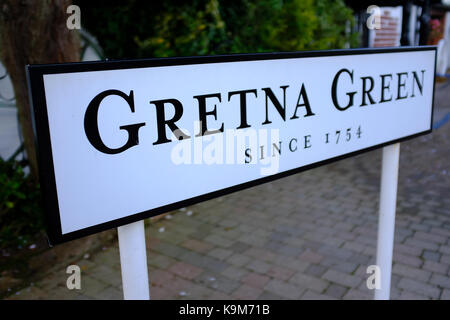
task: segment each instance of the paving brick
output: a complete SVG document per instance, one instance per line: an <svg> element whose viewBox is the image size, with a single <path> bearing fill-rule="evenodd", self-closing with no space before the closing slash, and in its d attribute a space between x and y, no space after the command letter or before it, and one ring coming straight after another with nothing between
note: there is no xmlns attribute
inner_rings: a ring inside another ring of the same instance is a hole
<svg viewBox="0 0 450 320"><path fill-rule="evenodd" d="M264 274L268 272L268 271L271 267L271 265L263 261L254 259L255 260L250 261L246 266L249 270Z"/></svg>
<svg viewBox="0 0 450 320"><path fill-rule="evenodd" d="M362 280L361 278L356 276L347 274L334 270L328 270L322 277L322 278L332 282L335 283L340 284L347 287L355 287L359 285L357 284L360 284Z"/></svg>
<svg viewBox="0 0 450 320"><path fill-rule="evenodd" d="M358 263L348 262L352 260L350 258L349 261L338 259L331 257L327 257L322 260L321 265L322 265L330 269L334 269L341 272L349 274L352 274L356 270L359 265Z"/></svg>
<svg viewBox="0 0 450 320"><path fill-rule="evenodd" d="M438 252L428 250L424 250L423 254L422 256L424 260L427 260L437 262L440 260L441 254Z"/></svg>
<svg viewBox="0 0 450 320"><path fill-rule="evenodd" d="M229 295L237 289L240 285L240 281L230 279L226 277L214 274L207 272L205 272L193 280L196 282L212 289L217 290L221 292Z"/></svg>
<svg viewBox="0 0 450 320"><path fill-rule="evenodd" d="M430 226L425 225L423 224L415 223L411 223L409 227L412 230L428 232L431 229Z"/></svg>
<svg viewBox="0 0 450 320"><path fill-rule="evenodd" d="M46 299L53 300L75 300L78 296L83 295L88 297L92 299L95 298L98 293L102 291L106 287L98 287L93 285L89 285L89 290L83 289L80 291L76 290L68 290L67 287L57 287L52 290L52 296ZM9 298L14 300L23 299L27 300L32 298L24 293L26 292L19 291Z"/></svg>
<svg viewBox="0 0 450 320"><path fill-rule="evenodd" d="M167 299L172 299L170 300L183 298L184 299L193 299L208 300L212 299L212 297L217 291L201 284L197 283L194 283L184 290L178 291L172 291L174 292L166 291L168 292L166 300ZM158 299L158 297L153 298L151 297L153 299ZM183 296L180 295L183 294Z"/></svg>
<svg viewBox="0 0 450 320"><path fill-rule="evenodd" d="M312 250L312 251L316 251L323 246L323 244L319 242L313 241L306 241L303 246L304 248Z"/></svg>
<svg viewBox="0 0 450 320"><path fill-rule="evenodd" d="M427 283L407 278L402 278L399 282L398 287L404 290L413 292L413 293L425 296L431 298L435 299L439 298L439 297L441 293L439 289L435 286L429 285Z"/></svg>
<svg viewBox="0 0 450 320"><path fill-rule="evenodd" d="M306 270L310 265L310 263L294 258L286 256L278 255L275 258L270 261L272 265L273 264L284 267L289 268L293 270L302 271Z"/></svg>
<svg viewBox="0 0 450 320"><path fill-rule="evenodd" d="M398 300L430 300L430 298L420 294L412 292L407 291L403 291L398 298Z"/></svg>
<svg viewBox="0 0 450 320"><path fill-rule="evenodd" d="M30 286L26 288L22 288L21 290L17 291L11 296L5 299L6 300L42 300L46 299L47 295L47 292L35 286ZM76 289L73 295L76 300L76 297L81 295L76 292Z"/></svg>
<svg viewBox="0 0 450 320"><path fill-rule="evenodd" d="M230 279L239 280L243 277L249 273L249 271L243 268L234 266L230 266L220 273Z"/></svg>
<svg viewBox="0 0 450 320"><path fill-rule="evenodd" d="M111 266L107 265L97 265L88 272L89 276L103 282L104 283L113 286L117 286L122 283L121 273L117 270L113 269ZM84 278L82 275L82 280L83 282Z"/></svg>
<svg viewBox="0 0 450 320"><path fill-rule="evenodd" d="M171 273L167 271L159 269L156 269L149 273L149 276L151 284L155 286L163 286L167 283L172 281L174 278L174 274Z"/></svg>
<svg viewBox="0 0 450 320"><path fill-rule="evenodd" d="M364 254L357 254L355 253L349 260L348 262L351 263L355 264L360 265L360 264L368 266L369 265L374 264L375 258Z"/></svg>
<svg viewBox="0 0 450 320"><path fill-rule="evenodd" d="M108 287L110 287L110 285L104 282L90 276L84 276L83 278L82 276L81 290L76 293L81 293L86 295L88 296L95 297L101 292ZM64 286L61 287L60 295L68 295L70 296L74 294L68 289Z"/></svg>
<svg viewBox="0 0 450 320"><path fill-rule="evenodd" d="M242 236L237 239L238 241L246 244L250 246L257 246L259 247L264 245L265 242L266 244L266 239L256 236L252 234L248 234Z"/></svg>
<svg viewBox="0 0 450 320"><path fill-rule="evenodd" d="M272 232L269 237L270 240L274 240L278 242L281 242L287 238L291 237L290 236L290 235L286 233L280 232L274 231L276 232Z"/></svg>
<svg viewBox="0 0 450 320"><path fill-rule="evenodd" d="M238 253L231 255L226 261L231 264L237 266L243 266L250 262L251 258L245 255Z"/></svg>
<svg viewBox="0 0 450 320"><path fill-rule="evenodd" d="M328 281L312 276L301 273L297 273L288 281L291 283L297 284L299 288L311 289L312 290L318 293L322 293L329 285L330 284Z"/></svg>
<svg viewBox="0 0 450 320"><path fill-rule="evenodd" d="M176 276L168 282L162 286L171 292L178 297L180 292L188 292L190 287L191 287L192 281L190 281Z"/></svg>
<svg viewBox="0 0 450 320"><path fill-rule="evenodd" d="M212 247L212 245L208 243L194 239L189 239L181 243L181 246L188 249L201 253L203 253L209 251Z"/></svg>
<svg viewBox="0 0 450 320"><path fill-rule="evenodd" d="M263 292L264 291L260 288L255 288L255 287L244 284L237 289L237 290L232 293L232 297L236 299L243 300L256 300Z"/></svg>
<svg viewBox="0 0 450 320"><path fill-rule="evenodd" d="M168 269L168 271L173 273L176 275L189 280L194 278L200 274L200 273L204 270L193 265L183 262L178 262L174 264Z"/></svg>
<svg viewBox="0 0 450 320"><path fill-rule="evenodd" d="M446 289L445 288L442 292L440 299L443 300L450 300L450 290Z"/></svg>
<svg viewBox="0 0 450 320"><path fill-rule="evenodd" d="M366 246L363 252L362 252L364 255L373 256L376 254L376 247L374 246Z"/></svg>
<svg viewBox="0 0 450 320"><path fill-rule="evenodd" d="M246 244L238 241L236 242L234 242L228 249L235 253L241 253L249 249L249 245Z"/></svg>
<svg viewBox="0 0 450 320"><path fill-rule="evenodd" d="M312 263L317 264L321 262L323 258L323 256L311 250L307 250L303 252L299 257L300 260Z"/></svg>
<svg viewBox="0 0 450 320"><path fill-rule="evenodd" d="M271 261L275 258L275 254L265 249L264 249L257 247L252 247L247 250L243 252L243 254L252 258L255 259L266 261Z"/></svg>
<svg viewBox="0 0 450 320"><path fill-rule="evenodd" d="M364 291L356 289L350 289L343 297L344 300L372 300L374 299L374 295L373 292L369 292L368 290Z"/></svg>
<svg viewBox="0 0 450 320"><path fill-rule="evenodd" d="M336 298L323 294L319 294L311 290L306 290L303 294L300 299L303 300L336 300Z"/></svg>
<svg viewBox="0 0 450 320"><path fill-rule="evenodd" d="M450 245L441 245L439 249L440 252L444 254L450 255Z"/></svg>
<svg viewBox="0 0 450 320"><path fill-rule="evenodd" d="M362 278L367 278L369 274L367 273L367 269L369 265L369 264L367 265L360 265L357 269L353 274Z"/></svg>
<svg viewBox="0 0 450 320"><path fill-rule="evenodd" d="M394 263L392 270L392 273L395 274L405 277L418 280L423 281L425 282L429 280L431 276L431 272L417 268L412 267L398 263Z"/></svg>
<svg viewBox="0 0 450 320"><path fill-rule="evenodd" d="M262 291L264 292L258 297L258 300L285 300L285 298L275 294L271 292L266 291Z"/></svg>
<svg viewBox="0 0 450 320"><path fill-rule="evenodd" d="M326 271L327 269L326 267L319 265L313 265L315 264L311 265L303 272L306 274L320 278Z"/></svg>
<svg viewBox="0 0 450 320"><path fill-rule="evenodd" d="M209 255L220 260L224 260L233 254L234 253L230 250L225 249L221 248L215 248L208 252L208 256Z"/></svg>
<svg viewBox="0 0 450 320"><path fill-rule="evenodd" d="M348 241L344 243L343 248L346 249L353 251L357 253L361 253L364 251L365 247L365 245L356 242L350 241ZM351 240L353 240L352 238Z"/></svg>
<svg viewBox="0 0 450 320"><path fill-rule="evenodd" d="M443 228L439 227L434 227L429 231L433 234L436 234L444 236L448 238L449 236L450 238L450 230L448 229Z"/></svg>
<svg viewBox="0 0 450 320"><path fill-rule="evenodd" d="M107 300L122 300L123 298L123 293L119 290L113 287L109 287L105 289L96 294L96 299Z"/></svg>
<svg viewBox="0 0 450 320"><path fill-rule="evenodd" d="M413 267L421 267L423 263L423 261L421 258L405 254L397 253L399 252L394 252L393 261L396 261L394 262L399 263Z"/></svg>
<svg viewBox="0 0 450 320"><path fill-rule="evenodd" d="M264 290L271 292L279 296L289 299L298 299L304 291L293 285L286 282L275 279L271 280L264 286Z"/></svg>
<svg viewBox="0 0 450 320"><path fill-rule="evenodd" d="M168 268L170 265L174 264L176 260L168 256L163 255L156 253L150 252L150 254L148 254L148 263L151 267L155 267L159 268L164 269Z"/></svg>
<svg viewBox="0 0 450 320"><path fill-rule="evenodd" d="M75 300L91 300L95 298L91 297L90 297L86 295L80 294L81 295L77 295L74 299Z"/></svg>
<svg viewBox="0 0 450 320"><path fill-rule="evenodd" d="M166 231L163 233L164 237L159 241L163 241L174 245L178 245L185 241L186 235L187 234L194 232L194 230L193 229L189 230L188 228L181 228L177 226L174 231L177 231L172 233L167 232L167 228L166 226Z"/></svg>
<svg viewBox="0 0 450 320"><path fill-rule="evenodd" d="M178 258L184 254L186 252L181 247L168 243L164 242L160 242L155 246L154 250L159 253L174 258Z"/></svg>
<svg viewBox="0 0 450 320"><path fill-rule="evenodd" d="M447 239L447 237L432 233L420 231L418 231L414 234L414 238L418 239L422 239L428 241L434 242L435 243L442 244L446 243Z"/></svg>
<svg viewBox="0 0 450 320"><path fill-rule="evenodd" d="M224 237L219 236L215 234L211 234L204 238L204 241L213 245L225 248L230 247L233 243L234 242Z"/></svg>
<svg viewBox="0 0 450 320"><path fill-rule="evenodd" d="M439 246L437 243L420 239L414 238L410 238L403 242L407 245L415 247L422 249L434 250L438 250Z"/></svg>
<svg viewBox="0 0 450 320"><path fill-rule="evenodd" d="M332 257L345 260L345 259L349 259L353 254L354 253L350 250L342 248L338 248L327 245L325 245L320 248L316 251L320 254L327 257Z"/></svg>
<svg viewBox="0 0 450 320"><path fill-rule="evenodd" d="M449 270L449 265L442 263L431 261L425 261L423 268L425 270L446 275Z"/></svg>
<svg viewBox="0 0 450 320"><path fill-rule="evenodd" d="M268 276L261 275L256 273L249 273L241 279L242 282L249 285L254 287L261 288L265 286L270 279Z"/></svg>
<svg viewBox="0 0 450 320"><path fill-rule="evenodd" d="M429 282L431 284L433 284L441 288L443 288L450 289L450 277L445 276L438 274L433 274Z"/></svg>
<svg viewBox="0 0 450 320"><path fill-rule="evenodd" d="M215 258L198 254L197 252L188 251L181 255L181 260L185 262L189 263L200 268L208 269L209 271L213 271L219 273L226 269L229 265L226 263Z"/></svg>
<svg viewBox="0 0 450 320"><path fill-rule="evenodd" d="M333 246L337 248L338 248L342 247L346 240L335 237L326 237L322 240L322 244L323 243L327 245ZM344 248L343 248L341 249L348 250Z"/></svg>
<svg viewBox="0 0 450 320"><path fill-rule="evenodd" d="M327 289L325 293L328 295L337 299L342 299L347 292L348 292L348 288L337 284L332 283Z"/></svg>
<svg viewBox="0 0 450 320"><path fill-rule="evenodd" d="M281 247L276 251L279 254L288 256L292 257L296 257L300 255L303 251L303 249L302 248L289 245L285 245Z"/></svg>
<svg viewBox="0 0 450 320"><path fill-rule="evenodd" d="M295 272L294 270L287 268L275 265L274 265L270 267L270 269L265 274L273 278L281 280L288 280Z"/></svg>
<svg viewBox="0 0 450 320"><path fill-rule="evenodd" d="M450 255L446 255L444 253L441 257L440 262L448 265L450 264Z"/></svg>

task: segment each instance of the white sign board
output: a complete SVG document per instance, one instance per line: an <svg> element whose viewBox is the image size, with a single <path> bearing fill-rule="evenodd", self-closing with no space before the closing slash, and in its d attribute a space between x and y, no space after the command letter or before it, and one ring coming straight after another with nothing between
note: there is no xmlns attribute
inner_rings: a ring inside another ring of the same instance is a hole
<svg viewBox="0 0 450 320"><path fill-rule="evenodd" d="M339 159L431 131L436 52L435 46L414 48L341 50L332 51L140 60L28 66L40 160L41 180L48 215L50 241L57 243L135 221L269 181Z"/></svg>

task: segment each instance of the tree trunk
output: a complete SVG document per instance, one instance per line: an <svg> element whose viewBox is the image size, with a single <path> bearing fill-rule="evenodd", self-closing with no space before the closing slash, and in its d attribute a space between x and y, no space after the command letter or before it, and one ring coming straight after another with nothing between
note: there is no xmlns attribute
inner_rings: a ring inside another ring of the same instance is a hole
<svg viewBox="0 0 450 320"><path fill-rule="evenodd" d="M0 58L10 76L14 89L19 120L23 135L25 148L29 162L31 175L33 179L37 181L38 175L37 159L34 140L25 71L25 64L74 62L80 60L80 44L78 32L67 28L66 23L69 14L66 13L67 7L71 4L71 0L0 0Z"/></svg>

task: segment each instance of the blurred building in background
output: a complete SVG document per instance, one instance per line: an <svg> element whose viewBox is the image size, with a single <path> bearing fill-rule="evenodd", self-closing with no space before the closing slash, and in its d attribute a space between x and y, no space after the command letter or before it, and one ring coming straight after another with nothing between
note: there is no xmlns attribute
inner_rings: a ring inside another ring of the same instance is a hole
<svg viewBox="0 0 450 320"><path fill-rule="evenodd" d="M354 1L346 0L346 4L354 10L357 23L357 28L361 37L361 45L364 47L381 47L427 45L438 45L438 50L437 74L444 75L450 66L450 0L412 0L394 1L390 0L382 1L365 0L359 1ZM368 28L367 21L374 11L368 12L368 7L375 5L379 7L380 28Z"/></svg>

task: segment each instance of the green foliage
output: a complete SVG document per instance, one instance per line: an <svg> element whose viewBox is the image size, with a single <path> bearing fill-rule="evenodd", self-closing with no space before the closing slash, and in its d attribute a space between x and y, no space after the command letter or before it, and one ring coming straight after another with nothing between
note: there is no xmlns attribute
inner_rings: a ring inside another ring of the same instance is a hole
<svg viewBox="0 0 450 320"><path fill-rule="evenodd" d="M258 52L333 49L358 46L357 35L350 32L353 28L354 20L352 11L345 5L343 0L197 0L187 3L175 0L139 2L135 0L126 2L93 2L89 0L73 1L80 6L82 11L82 23L85 28L97 37L108 58L127 58L160 57Z"/></svg>
<svg viewBox="0 0 450 320"><path fill-rule="evenodd" d="M161 13L155 20L156 27L154 35L141 41L139 35L134 38L143 55L162 57L190 55L202 55L219 53L226 50L224 44L226 41L225 24L221 17L219 10L219 4L217 0L211 0L206 3L204 10L198 10L194 7L174 7L170 10Z"/></svg>
<svg viewBox="0 0 450 320"><path fill-rule="evenodd" d="M33 239L43 228L42 210L40 206L40 192L39 185L37 185L27 178L20 164L16 161L5 161L0 158L0 248L23 246Z"/></svg>

